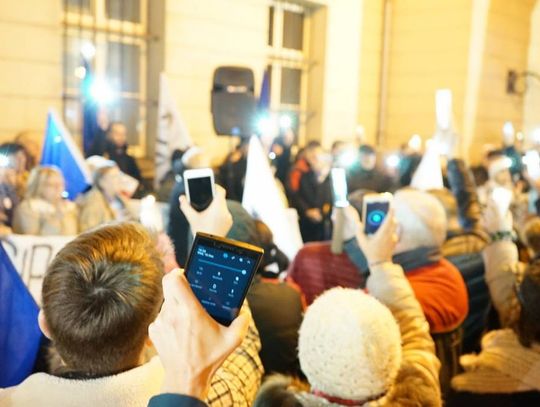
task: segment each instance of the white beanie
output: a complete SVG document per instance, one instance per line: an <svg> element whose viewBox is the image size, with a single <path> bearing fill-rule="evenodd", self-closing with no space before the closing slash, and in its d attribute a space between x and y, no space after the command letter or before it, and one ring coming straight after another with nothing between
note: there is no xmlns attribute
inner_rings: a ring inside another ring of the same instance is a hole
<svg viewBox="0 0 540 407"><path fill-rule="evenodd" d="M446 239L447 229L447 219L445 210L442 204L434 197L429 193L408 188L397 191L394 195L393 205L401 233L400 240L396 249L400 252L427 246L434 246L440 248Z"/></svg>
<svg viewBox="0 0 540 407"><path fill-rule="evenodd" d="M307 309L299 334L299 358L302 370L306 375L313 389L334 397L360 401L381 395L388 391L396 378L401 362L401 339L399 327L389 309L374 298L359 290L349 289L337 287L324 293Z"/></svg>

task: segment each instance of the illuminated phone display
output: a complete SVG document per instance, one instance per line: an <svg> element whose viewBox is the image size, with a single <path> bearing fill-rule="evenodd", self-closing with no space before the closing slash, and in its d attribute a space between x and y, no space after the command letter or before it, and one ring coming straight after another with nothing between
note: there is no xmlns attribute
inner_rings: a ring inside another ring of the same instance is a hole
<svg viewBox="0 0 540 407"><path fill-rule="evenodd" d="M228 326L237 317L253 278L261 261L263 250L251 245L205 234L197 233L186 268L186 276L195 295L206 310L217 322Z"/></svg>

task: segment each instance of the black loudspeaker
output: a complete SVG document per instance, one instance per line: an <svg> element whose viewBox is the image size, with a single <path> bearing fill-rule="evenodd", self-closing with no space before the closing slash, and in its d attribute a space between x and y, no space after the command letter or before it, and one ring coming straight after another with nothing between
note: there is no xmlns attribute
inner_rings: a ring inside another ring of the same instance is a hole
<svg viewBox="0 0 540 407"><path fill-rule="evenodd" d="M217 135L230 135L248 137L253 133L254 127L256 107L256 103L254 95L254 76L252 70L248 68L236 67L220 67L215 70L213 80L213 86L211 94L211 107L214 128Z"/></svg>

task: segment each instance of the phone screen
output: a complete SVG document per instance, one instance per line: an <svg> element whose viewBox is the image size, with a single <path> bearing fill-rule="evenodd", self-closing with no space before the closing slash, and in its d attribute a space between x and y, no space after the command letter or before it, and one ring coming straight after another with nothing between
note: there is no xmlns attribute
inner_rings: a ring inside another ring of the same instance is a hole
<svg viewBox="0 0 540 407"><path fill-rule="evenodd" d="M331 173L332 184L334 203L334 207L344 207L348 206L348 202L347 195L348 194L346 177L345 169L341 168L332 168Z"/></svg>
<svg viewBox="0 0 540 407"><path fill-rule="evenodd" d="M374 234L379 228L382 224L389 210L390 204L391 203L382 201L383 202L375 202L367 203L366 207L365 220L365 234Z"/></svg>
<svg viewBox="0 0 540 407"><path fill-rule="evenodd" d="M187 187L189 188L189 192L190 202L194 209L198 211L202 211L206 209L211 203L213 198L213 188L212 181L210 175L205 177L195 178L187 178Z"/></svg>
<svg viewBox="0 0 540 407"><path fill-rule="evenodd" d="M186 268L186 276L195 295L206 310L217 322L227 326L237 317L260 261L263 253L262 248L255 251L239 247L234 244L223 242L227 239L216 240L209 238L204 238L197 234Z"/></svg>

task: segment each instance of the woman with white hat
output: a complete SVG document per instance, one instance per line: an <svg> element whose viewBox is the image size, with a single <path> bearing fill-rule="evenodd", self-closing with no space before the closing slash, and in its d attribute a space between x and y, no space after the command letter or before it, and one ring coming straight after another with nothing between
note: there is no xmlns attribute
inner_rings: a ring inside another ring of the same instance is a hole
<svg viewBox="0 0 540 407"><path fill-rule="evenodd" d="M358 240L369 262L371 273L367 282L368 295L359 290L335 288L321 295L307 310L300 330L299 343L299 356L301 367L309 382L309 389L303 390L293 385L291 379L281 377L273 378L263 386L255 403L256 407L283 406L376 406L399 405L438 406L442 405L438 374L440 363L434 354L434 344L429 333L429 326L401 267L392 262L392 256L398 240L396 219L391 211L380 229L371 237L366 237L361 231L356 213L352 209L348 213L349 221L357 223Z"/></svg>

